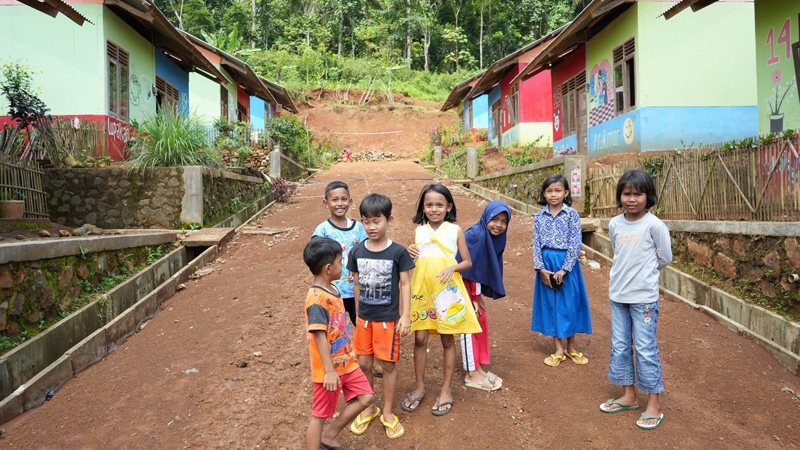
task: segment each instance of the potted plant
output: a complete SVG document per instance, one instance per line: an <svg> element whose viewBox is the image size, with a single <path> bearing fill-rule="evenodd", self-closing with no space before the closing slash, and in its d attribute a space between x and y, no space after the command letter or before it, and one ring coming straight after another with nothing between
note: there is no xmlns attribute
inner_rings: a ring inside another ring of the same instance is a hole
<svg viewBox="0 0 800 450"><path fill-rule="evenodd" d="M24 195L18 191L11 192L7 190L0 191L0 218L7 219L19 219L23 218L24 212Z"/></svg>

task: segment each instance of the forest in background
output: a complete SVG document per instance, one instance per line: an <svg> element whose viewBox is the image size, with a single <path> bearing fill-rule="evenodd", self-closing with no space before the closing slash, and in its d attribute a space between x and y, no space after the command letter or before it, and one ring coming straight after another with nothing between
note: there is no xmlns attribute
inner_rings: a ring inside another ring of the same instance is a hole
<svg viewBox="0 0 800 450"><path fill-rule="evenodd" d="M418 98L441 101L455 84L497 60L573 19L590 0L217 0L155 0L156 4L176 26L250 63L258 73L296 91L302 97L312 87L345 88L390 92L404 92Z"/></svg>

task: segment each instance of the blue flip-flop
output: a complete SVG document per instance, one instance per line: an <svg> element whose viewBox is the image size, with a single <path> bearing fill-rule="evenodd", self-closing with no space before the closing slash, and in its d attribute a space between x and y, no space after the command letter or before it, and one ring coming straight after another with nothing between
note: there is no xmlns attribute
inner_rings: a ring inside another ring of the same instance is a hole
<svg viewBox="0 0 800 450"><path fill-rule="evenodd" d="M644 421L651 420L657 420L656 424L648 425L639 424L639 420L637 420L636 425L640 428L646 430L653 430L657 428L664 419L664 414L662 413L657 416L647 416L642 412L640 420Z"/></svg>
<svg viewBox="0 0 800 450"><path fill-rule="evenodd" d="M638 409L641 405L629 405L619 401L615 398L611 398L606 402L600 404L599 408L602 412L611 414L623 411L634 410ZM608 410L607 406L611 406L616 405L620 407Z"/></svg>

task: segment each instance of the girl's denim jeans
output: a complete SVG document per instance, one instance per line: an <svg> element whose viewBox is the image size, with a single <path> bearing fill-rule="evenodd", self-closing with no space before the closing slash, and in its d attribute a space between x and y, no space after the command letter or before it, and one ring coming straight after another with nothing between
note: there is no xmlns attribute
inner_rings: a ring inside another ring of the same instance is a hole
<svg viewBox="0 0 800 450"><path fill-rule="evenodd" d="M663 379L656 334L659 311L659 301L643 304L627 304L610 301L611 309L611 351L608 378L611 383L618 385L633 385L638 381L637 385L640 390L649 394L657 394L664 391ZM636 349L636 357L635 370L634 372L633 344Z"/></svg>

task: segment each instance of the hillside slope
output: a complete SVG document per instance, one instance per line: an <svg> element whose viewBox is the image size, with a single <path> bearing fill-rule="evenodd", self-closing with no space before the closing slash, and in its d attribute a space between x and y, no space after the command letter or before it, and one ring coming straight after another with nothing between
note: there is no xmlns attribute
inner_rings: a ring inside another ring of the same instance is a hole
<svg viewBox="0 0 800 450"><path fill-rule="evenodd" d="M349 145L355 153L368 151L387 152L404 157L414 156L428 143L430 131L435 127L454 126L457 117L453 112L440 112L441 103L417 100L396 93L392 104L383 93L377 93L367 105L361 106L357 105L362 92L351 90L349 94L350 104L342 103L337 93L327 90L321 92L317 89L310 94L310 104L302 105L299 112L298 117L314 130L316 141L330 147L341 148Z"/></svg>

